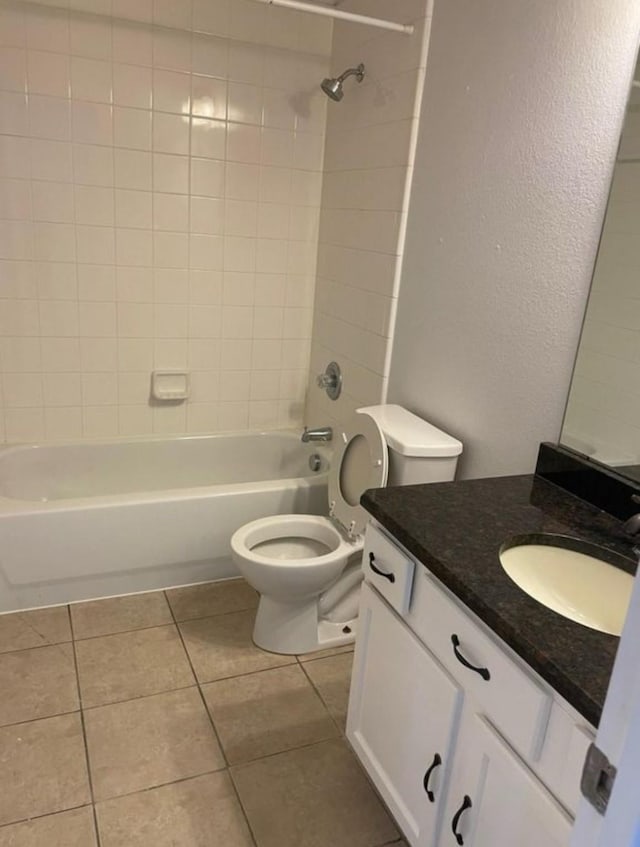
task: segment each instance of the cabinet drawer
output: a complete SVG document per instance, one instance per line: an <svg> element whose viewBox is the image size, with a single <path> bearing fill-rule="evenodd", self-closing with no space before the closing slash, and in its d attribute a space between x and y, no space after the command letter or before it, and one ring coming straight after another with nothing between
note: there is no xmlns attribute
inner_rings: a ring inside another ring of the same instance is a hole
<svg viewBox="0 0 640 847"><path fill-rule="evenodd" d="M370 523L366 531L363 559L363 566L365 577L385 598L395 610L404 615L408 612L411 596L415 566L414 561L406 555L379 530Z"/></svg>
<svg viewBox="0 0 640 847"><path fill-rule="evenodd" d="M485 635L465 611L452 602L425 572L420 572L415 581L411 609L406 619L416 633L449 671L464 687L485 715L522 755L534 762L539 757L548 721L552 699L530 676L505 654L501 648Z"/></svg>

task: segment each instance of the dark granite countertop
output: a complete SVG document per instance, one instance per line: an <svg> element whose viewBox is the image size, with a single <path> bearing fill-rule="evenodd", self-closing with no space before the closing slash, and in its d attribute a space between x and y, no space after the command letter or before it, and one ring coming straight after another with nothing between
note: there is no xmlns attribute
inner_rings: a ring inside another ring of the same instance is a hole
<svg viewBox="0 0 640 847"><path fill-rule="evenodd" d="M537 476L519 476L379 489L366 491L361 501L365 509L582 715L596 727L599 722L619 639L574 623L533 600L506 575L499 561L500 546L512 536L546 533L557 534L607 547L610 561L634 574L636 566L629 539L622 533L620 521Z"/></svg>

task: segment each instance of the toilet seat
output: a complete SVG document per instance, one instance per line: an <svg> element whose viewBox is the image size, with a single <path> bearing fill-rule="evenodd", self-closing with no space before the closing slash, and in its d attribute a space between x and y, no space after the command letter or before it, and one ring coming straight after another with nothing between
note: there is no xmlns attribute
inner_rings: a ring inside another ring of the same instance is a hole
<svg viewBox="0 0 640 847"><path fill-rule="evenodd" d="M351 539L362 534L368 520L367 514L360 504L360 498L366 489L385 487L388 476L388 452L386 440L377 422L369 414L356 412L336 437L337 443L336 454L329 474L328 487L330 515L335 518Z"/></svg>

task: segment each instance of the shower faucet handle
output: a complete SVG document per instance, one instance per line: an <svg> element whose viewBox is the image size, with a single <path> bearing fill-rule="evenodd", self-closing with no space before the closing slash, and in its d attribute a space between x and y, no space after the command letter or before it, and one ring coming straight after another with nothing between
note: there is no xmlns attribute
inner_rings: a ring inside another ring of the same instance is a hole
<svg viewBox="0 0 640 847"><path fill-rule="evenodd" d="M329 363L324 373L317 376L316 380L317 386L326 391L330 399L335 400L340 396L342 385L342 375L339 365L335 361Z"/></svg>

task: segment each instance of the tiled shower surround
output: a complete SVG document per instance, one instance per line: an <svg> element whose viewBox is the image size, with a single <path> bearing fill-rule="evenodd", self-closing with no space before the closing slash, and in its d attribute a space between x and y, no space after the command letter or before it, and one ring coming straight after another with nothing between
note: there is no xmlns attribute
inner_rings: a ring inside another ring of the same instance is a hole
<svg viewBox="0 0 640 847"><path fill-rule="evenodd" d="M386 402L389 367L400 278L418 124L425 73L432 8L431 0L345 0L340 9L413 23L417 31L411 37L338 21L334 22L331 75L337 74L354 62L364 61L368 74L358 91L347 90L342 104L329 106L319 237L318 265L311 360L312 378L333 358L341 363L344 379L344 393L336 404L311 387L308 400L309 423L344 423L356 407Z"/></svg>
<svg viewBox="0 0 640 847"><path fill-rule="evenodd" d="M328 69L332 22L241 0L62 0L54 5L0 2L0 364L1 370L0 441L49 440L276 427L301 424L308 369L327 102L317 86ZM184 405L153 405L149 400L150 372L154 369L189 369L192 398Z"/></svg>

